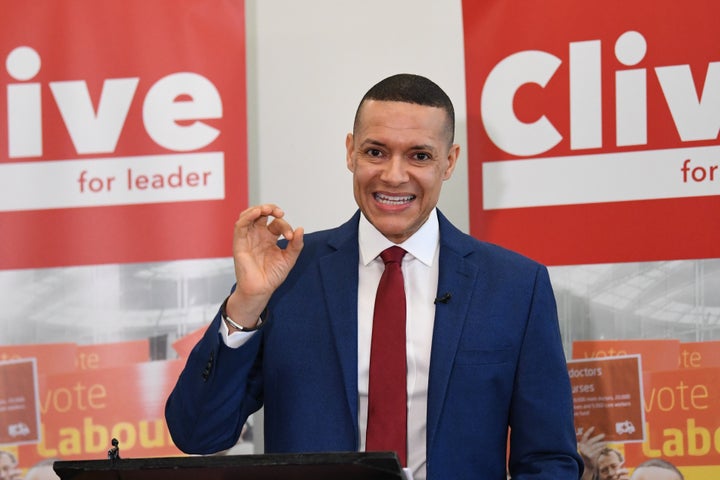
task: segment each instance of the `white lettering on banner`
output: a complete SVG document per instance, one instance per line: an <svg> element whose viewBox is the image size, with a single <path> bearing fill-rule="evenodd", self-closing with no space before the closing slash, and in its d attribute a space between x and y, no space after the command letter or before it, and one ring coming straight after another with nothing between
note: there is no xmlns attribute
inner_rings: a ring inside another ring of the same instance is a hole
<svg viewBox="0 0 720 480"><path fill-rule="evenodd" d="M520 156L535 156L548 152L562 140L563 136L544 114L531 124L521 121L514 112L513 103L517 91L526 84L536 84L543 88L549 83L562 62L560 58L543 51L529 50L512 54L498 63L488 75L481 94L481 116L488 136L497 147L510 154ZM710 62L701 95L698 95L689 65L660 66L653 69L681 141L715 140L720 130L720 62ZM569 43L570 149L575 150L602 147L601 41L594 40ZM616 129L616 146L647 145L647 68L635 68L615 71ZM630 31L620 36L615 43L615 56L624 66L635 66L644 59L648 44L640 32Z"/></svg>
<svg viewBox="0 0 720 480"><path fill-rule="evenodd" d="M655 69L657 75L669 108L682 141L708 140L716 138L720 129L720 62L713 62L708 65L701 102L699 101L695 90L693 77L689 65L684 65L661 67Z"/></svg>
<svg viewBox="0 0 720 480"><path fill-rule="evenodd" d="M483 206L484 210L546 206L709 196L720 195L720 146L701 147L640 151L503 161L483 162Z"/></svg>
<svg viewBox="0 0 720 480"><path fill-rule="evenodd" d="M571 42L569 51L570 101L570 136L571 150L597 148L602 146L601 65L600 59L601 41Z"/></svg>
<svg viewBox="0 0 720 480"><path fill-rule="evenodd" d="M208 200L217 200L225 198L224 155L221 151L179 154L34 162L0 164L0 211L13 211L102 206Z"/></svg>
<svg viewBox="0 0 720 480"><path fill-rule="evenodd" d="M222 103L215 87L206 78L194 73L176 73L163 78L153 85L147 94L143 107L143 119L148 133L157 144L174 151L188 151L202 148L210 144L220 134L218 130L196 120L197 119L213 119L222 117ZM192 100L181 101L177 98L190 94ZM195 121L189 125L181 125L177 121Z"/></svg>
<svg viewBox="0 0 720 480"><path fill-rule="evenodd" d="M629 69L615 72L616 145L619 146L646 145L647 141L647 74L645 69ZM623 65L630 66L637 65L645 56L647 49L645 38L637 32L631 31L625 33L618 38L615 45L615 56Z"/></svg>
<svg viewBox="0 0 720 480"><path fill-rule="evenodd" d="M40 88L40 83L30 83L26 84L11 84L7 86L8 124L8 146L10 158L19 157L34 157L42 155L42 122ZM11 77L17 80L23 81L31 79L39 72L41 60L36 51L29 47L18 47L9 54L6 60L6 68Z"/></svg>
<svg viewBox="0 0 720 480"><path fill-rule="evenodd" d="M519 88L527 83L534 83L544 87L561 63L560 59L548 53L539 51L527 51L514 54L499 62L488 76L481 95L481 114L488 136L499 148L514 155L529 156L545 152L557 145L563 138L544 114L533 123L525 123L518 119L514 112L513 103L515 94Z"/></svg>
<svg viewBox="0 0 720 480"><path fill-rule="evenodd" d="M86 81L70 81L50 82L50 88L76 150L80 154L107 153L114 152L138 83L139 78L105 79L96 114L94 110Z"/></svg>
<svg viewBox="0 0 720 480"><path fill-rule="evenodd" d="M217 119L222 117L222 100L215 86L206 78L196 73L178 72L160 79L149 89L143 104L143 122L148 135L159 145L169 150L183 152L204 148L214 141L221 132L199 121L203 119ZM96 112L93 107L86 81L82 80L49 82L49 86L74 146L78 154L114 153L140 78L105 79ZM42 132L41 89L38 82L7 85L8 109L8 153L10 158L26 158L43 156ZM24 82L35 77L40 70L41 58L33 48L22 46L13 50L6 59L6 70L13 79Z"/></svg>

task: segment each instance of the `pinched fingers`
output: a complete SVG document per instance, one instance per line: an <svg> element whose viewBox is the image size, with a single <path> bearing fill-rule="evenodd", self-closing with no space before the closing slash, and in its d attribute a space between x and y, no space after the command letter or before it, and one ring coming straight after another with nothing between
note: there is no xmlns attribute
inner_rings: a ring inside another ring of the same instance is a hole
<svg viewBox="0 0 720 480"><path fill-rule="evenodd" d="M284 236L287 240L292 240L293 234L293 230L289 223L280 217L275 217L272 221L267 227L269 231L273 234L277 236Z"/></svg>
<svg viewBox="0 0 720 480"><path fill-rule="evenodd" d="M236 229L246 229L257 226L266 226L269 217L282 218L284 215L284 211L276 205L272 204L263 204L261 205L253 206L241 212L235 224Z"/></svg>
<svg viewBox="0 0 720 480"><path fill-rule="evenodd" d="M284 218L285 212L275 204L264 204L251 207L242 212L235 224L234 239L234 256L251 253L258 260L258 254L270 254L272 259L279 255L283 258L282 262L286 263L286 268L292 266L303 246L303 228L294 229ZM281 235L288 241L287 248L281 251L275 243Z"/></svg>

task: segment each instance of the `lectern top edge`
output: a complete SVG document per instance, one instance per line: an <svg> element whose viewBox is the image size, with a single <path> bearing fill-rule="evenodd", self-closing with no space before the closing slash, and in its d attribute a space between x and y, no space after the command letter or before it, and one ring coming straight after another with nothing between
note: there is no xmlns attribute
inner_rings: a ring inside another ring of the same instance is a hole
<svg viewBox="0 0 720 480"><path fill-rule="evenodd" d="M62 480L181 480L185 479L222 480L237 478L245 480L282 479L294 480L307 478L317 480L327 479L390 480L403 478L402 470L395 452L329 452L325 453L242 455L140 458L134 459L68 461L56 461L53 467ZM198 470L203 470L200 478Z"/></svg>

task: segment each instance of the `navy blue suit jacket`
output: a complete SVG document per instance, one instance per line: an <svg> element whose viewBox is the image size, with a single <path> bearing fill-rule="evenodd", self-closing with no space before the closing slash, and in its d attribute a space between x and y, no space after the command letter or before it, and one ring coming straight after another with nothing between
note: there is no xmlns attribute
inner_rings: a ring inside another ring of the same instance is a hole
<svg viewBox="0 0 720 480"><path fill-rule="evenodd" d="M578 479L581 462L577 454L570 387L559 332L555 302L547 272L544 266L497 246L480 242L454 228L438 211L440 230L439 294L452 293L450 301L436 305L429 378L427 425L427 479L505 479L508 426L512 429L509 466L513 479L560 480ZM166 405L166 418L174 443L186 453L208 454L234 446L246 417L264 405L265 452L306 452L355 451L359 447L357 340L358 226L359 212L339 228L305 235L305 247L292 271L268 303L266 325L238 350L225 346L218 332L221 320L218 314L190 356Z"/></svg>

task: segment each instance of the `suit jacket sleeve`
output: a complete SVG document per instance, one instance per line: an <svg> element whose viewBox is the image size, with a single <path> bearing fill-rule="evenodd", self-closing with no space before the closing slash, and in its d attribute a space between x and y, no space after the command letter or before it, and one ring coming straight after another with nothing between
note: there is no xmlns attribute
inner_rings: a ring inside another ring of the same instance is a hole
<svg viewBox="0 0 720 480"><path fill-rule="evenodd" d="M509 468L512 479L578 479L582 471L582 463L578 457L573 423L573 410L571 390L559 329L554 296L546 268L541 266L537 273L526 326L522 339L510 409L510 422L511 434Z"/></svg>
<svg viewBox="0 0 720 480"><path fill-rule="evenodd" d="M262 380L259 365L262 331L256 332L246 344L236 349L229 348L223 342L219 332L221 317L218 313L199 342L191 352L174 388L166 402L165 415L171 436L176 446L188 454L209 454L230 448L237 442L243 425L250 414L259 409L262 404Z"/></svg>

